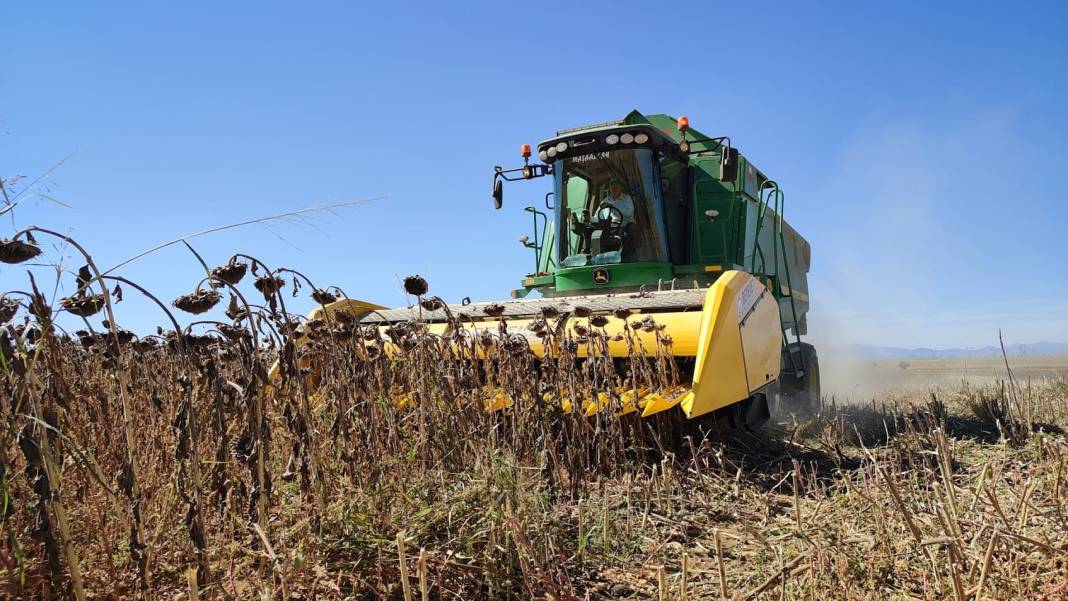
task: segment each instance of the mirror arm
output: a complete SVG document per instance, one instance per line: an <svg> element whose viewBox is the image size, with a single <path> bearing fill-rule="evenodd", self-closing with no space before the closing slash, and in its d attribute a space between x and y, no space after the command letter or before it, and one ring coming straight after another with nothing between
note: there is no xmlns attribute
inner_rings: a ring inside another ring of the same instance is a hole
<svg viewBox="0 0 1068 601"><path fill-rule="evenodd" d="M494 166L493 185L493 193L494 207L499 210L503 204L503 181L514 181L527 180L552 174L553 170L551 165L541 164L525 164L522 168L506 169L500 166Z"/></svg>
<svg viewBox="0 0 1068 601"><path fill-rule="evenodd" d="M531 164L523 167L510 169L505 169L499 166L494 166L494 180L499 177L507 181L517 181L550 175L554 172L552 166L543 164Z"/></svg>

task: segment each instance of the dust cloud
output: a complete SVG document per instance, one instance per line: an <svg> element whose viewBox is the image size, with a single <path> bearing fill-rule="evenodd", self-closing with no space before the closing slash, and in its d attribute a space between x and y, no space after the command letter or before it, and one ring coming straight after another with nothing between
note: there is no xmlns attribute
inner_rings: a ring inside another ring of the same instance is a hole
<svg viewBox="0 0 1068 601"><path fill-rule="evenodd" d="M1042 299L1040 289L1031 288L1027 301L1009 297L998 283L1009 259L975 236L1002 198L1019 197L1010 173L991 170L988 156L974 151L992 140L1014 140L1020 137L1012 113L994 112L968 115L932 126L901 122L858 131L853 143L842 149L837 160L830 158L815 189L796 196L795 220L813 245L810 281L809 341L819 350L823 395L842 401L859 401L927 388L959 386L963 382L990 383L1006 375L1001 357L974 359L924 359L878 356L870 347L933 348L977 348L997 344L998 329L1005 330L1006 342L1068 341L1068 309L1060 298ZM1068 358L1055 358L1044 362L1011 358L1027 374L1039 378L1068 371Z"/></svg>

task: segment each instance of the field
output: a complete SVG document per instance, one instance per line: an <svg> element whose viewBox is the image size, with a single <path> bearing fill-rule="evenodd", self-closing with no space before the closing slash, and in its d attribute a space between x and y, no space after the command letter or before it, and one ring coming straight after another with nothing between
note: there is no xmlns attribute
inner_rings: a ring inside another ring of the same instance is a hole
<svg viewBox="0 0 1068 601"><path fill-rule="evenodd" d="M394 328L385 339L343 316L306 322L286 311L284 299L298 288L324 303L342 293L313 285L298 273L241 254L211 270L191 295L162 302L159 334L139 337L120 328L122 294L151 294L130 280L99 274L87 256L73 295L52 305L33 280L2 300L0 416L4 539L0 545L0 584L9 598L293 599L876 598L1064 598L1068 593L1068 437L1068 384L1059 359L1015 359L1012 378L992 361L969 364L967 378L949 362L878 363L854 368L827 362L827 372L879 389L863 396L834 393L818 415L793 416L785 405L773 424L756 435L727 430L716 419L684 424L675 413L644 421L607 410L590 419L543 401L546 389L577 400L610 388L611 362L590 361L575 369L573 343L597 344L598 316L591 316L582 342L560 339L557 360L534 362L501 322L478 332L458 322L456 337L431 337L416 321ZM657 353L632 357L647 385L670 384L674 364L658 343ZM14 262L40 248L28 237L22 247L5 240L4 261ZM419 278L408 278L407 291L429 307L438 302ZM84 329L68 333L56 325L60 312L81 317ZM502 390L515 403L504 411L487 412ZM393 362L384 350L390 344L405 360ZM193 326L179 324L182 313L196 315ZM546 324L545 338L561 335Z"/></svg>
<svg viewBox="0 0 1068 601"><path fill-rule="evenodd" d="M934 388L956 388L965 384L978 385L991 385L1009 378L1004 357L905 359L861 359L827 353L823 370L823 389L829 395L841 399L861 402L876 397L890 397L903 394L914 394ZM1068 377L1068 356L1039 356L1009 356L1009 364L1014 378L1024 385L1030 382L1039 383L1053 378Z"/></svg>

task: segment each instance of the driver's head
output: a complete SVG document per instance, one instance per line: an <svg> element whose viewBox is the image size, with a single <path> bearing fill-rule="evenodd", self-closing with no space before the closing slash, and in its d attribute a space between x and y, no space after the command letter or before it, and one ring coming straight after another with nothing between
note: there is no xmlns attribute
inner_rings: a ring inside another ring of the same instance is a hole
<svg viewBox="0 0 1068 601"><path fill-rule="evenodd" d="M618 197L622 194L623 186L621 181L617 178L613 178L609 183L609 190L612 197Z"/></svg>

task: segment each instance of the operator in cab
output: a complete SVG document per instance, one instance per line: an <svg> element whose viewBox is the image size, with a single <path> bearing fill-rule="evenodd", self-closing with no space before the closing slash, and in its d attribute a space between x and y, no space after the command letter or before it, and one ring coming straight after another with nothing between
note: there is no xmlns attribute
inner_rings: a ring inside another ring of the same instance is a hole
<svg viewBox="0 0 1068 601"><path fill-rule="evenodd" d="M607 206L616 209L622 217L623 223L628 224L634 223L634 203L632 197L623 191L623 184L621 180L617 178L612 178L609 183L609 192L601 201L594 214L599 215L602 208Z"/></svg>
<svg viewBox="0 0 1068 601"><path fill-rule="evenodd" d="M610 250L623 251L624 244L635 222L635 210L633 198L624 191L622 180L613 177L608 184L608 192L596 205L593 211L584 208L580 217L574 213L568 214L572 229L578 236L578 245L576 251L583 254L588 254L592 252L596 254ZM599 240L596 245L591 242L596 232Z"/></svg>

